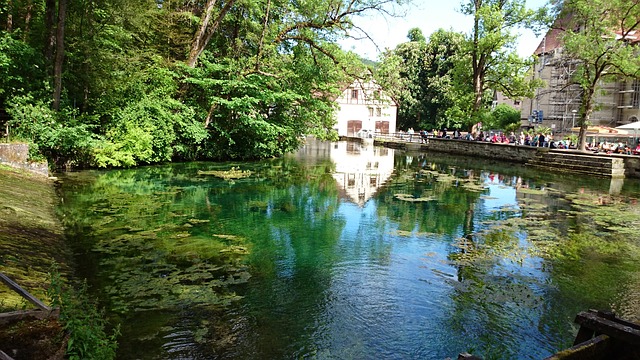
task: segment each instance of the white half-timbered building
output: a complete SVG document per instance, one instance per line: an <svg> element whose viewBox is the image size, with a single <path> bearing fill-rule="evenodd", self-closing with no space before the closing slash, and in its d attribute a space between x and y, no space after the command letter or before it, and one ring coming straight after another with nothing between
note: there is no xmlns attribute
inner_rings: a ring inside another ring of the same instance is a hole
<svg viewBox="0 0 640 360"><path fill-rule="evenodd" d="M383 134L396 133L397 105L393 99L386 95L381 87L373 80L368 81L356 80L348 86L336 100L339 106L337 114L337 123L335 126L339 136L361 136L370 137L367 135L376 133Z"/></svg>

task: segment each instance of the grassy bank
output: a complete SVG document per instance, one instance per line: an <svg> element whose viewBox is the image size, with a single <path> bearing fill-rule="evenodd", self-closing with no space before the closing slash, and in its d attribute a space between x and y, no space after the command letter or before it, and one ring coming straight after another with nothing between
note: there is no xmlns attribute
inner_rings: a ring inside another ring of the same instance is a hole
<svg viewBox="0 0 640 360"><path fill-rule="evenodd" d="M58 201L52 181L47 178L0 165L0 271L44 302L60 310L60 317L41 320L26 319L0 326L0 349L16 360L25 359L111 359L115 357L117 329L109 336L105 331L107 322L94 302L88 298L86 289L84 285L72 286L75 281L70 281L71 255L65 242L63 229L54 212ZM0 312L36 308L0 282Z"/></svg>
<svg viewBox="0 0 640 360"><path fill-rule="evenodd" d="M46 289L49 283L48 273L53 263L57 263L62 273L67 275L70 255L63 242L63 229L55 215L55 208L57 200L53 183L47 178L0 165L0 270L28 291L47 303ZM8 311L34 308L34 307L1 283L0 288L0 311Z"/></svg>
<svg viewBox="0 0 640 360"><path fill-rule="evenodd" d="M62 228L55 216L54 211L57 200L52 182L47 178L0 165L0 271L12 279L44 302L50 303L46 292L50 284L49 270L54 262L67 274L69 254L64 245ZM55 319L35 320L27 320L0 326L0 349L16 359L64 359L65 347L64 332L60 323ZM28 309L36 308L0 282L0 312Z"/></svg>

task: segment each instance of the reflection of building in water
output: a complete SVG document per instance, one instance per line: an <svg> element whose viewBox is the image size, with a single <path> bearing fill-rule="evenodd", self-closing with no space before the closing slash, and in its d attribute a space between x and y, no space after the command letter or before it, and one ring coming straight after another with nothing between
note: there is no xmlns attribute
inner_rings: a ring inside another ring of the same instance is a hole
<svg viewBox="0 0 640 360"><path fill-rule="evenodd" d="M312 136L306 138L304 144L297 152L290 155L294 157L298 160L308 165L314 165L326 160L330 159L332 147L333 147L331 142L318 140Z"/></svg>
<svg viewBox="0 0 640 360"><path fill-rule="evenodd" d="M331 159L336 165L336 169L333 175L342 191L348 199L362 206L373 196L381 185L388 180L394 169L394 150L380 147L352 142L338 142L332 144Z"/></svg>

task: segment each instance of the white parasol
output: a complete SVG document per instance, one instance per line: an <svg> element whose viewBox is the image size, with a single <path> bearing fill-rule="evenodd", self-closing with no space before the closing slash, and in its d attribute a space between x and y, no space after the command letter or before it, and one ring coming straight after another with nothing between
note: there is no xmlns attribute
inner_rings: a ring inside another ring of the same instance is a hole
<svg viewBox="0 0 640 360"><path fill-rule="evenodd" d="M637 122L634 122L616 127L616 129L629 130L633 130L634 132L634 142L635 142L637 137L636 134L637 130L640 129L640 121L635 121Z"/></svg>

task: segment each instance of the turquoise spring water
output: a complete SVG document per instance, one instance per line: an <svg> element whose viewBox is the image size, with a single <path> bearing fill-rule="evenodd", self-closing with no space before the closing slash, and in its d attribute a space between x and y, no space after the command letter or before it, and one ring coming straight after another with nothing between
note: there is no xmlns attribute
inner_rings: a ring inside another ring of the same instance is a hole
<svg viewBox="0 0 640 360"><path fill-rule="evenodd" d="M123 170L74 172L60 175L61 215L76 257L79 277L84 277L114 323L122 324L118 359L444 359L468 351L488 359L540 359L571 345L577 329L573 321L576 313L590 308L612 309L629 320L640 319L639 214L640 187L634 180L615 181L554 174L508 164L434 154L409 153L349 143L309 143L298 153L281 159L232 163L188 163ZM207 174L213 170L228 170L234 167L252 172L246 179L226 180Z"/></svg>

